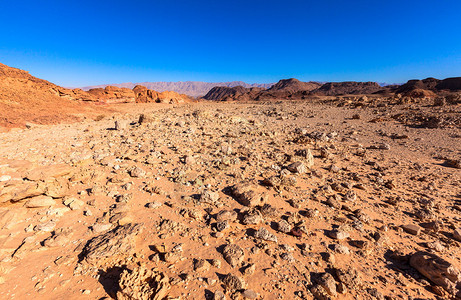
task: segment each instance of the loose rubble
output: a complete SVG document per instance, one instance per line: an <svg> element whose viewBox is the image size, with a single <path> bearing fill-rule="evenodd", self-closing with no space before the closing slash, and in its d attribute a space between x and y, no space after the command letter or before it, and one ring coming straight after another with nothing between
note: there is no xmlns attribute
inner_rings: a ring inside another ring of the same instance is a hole
<svg viewBox="0 0 461 300"><path fill-rule="evenodd" d="M413 109L432 111L434 107L421 107L395 99L381 100L373 96L349 98L345 96L283 102L231 103L200 103L173 105L120 106L119 111L95 120L88 119L79 123L37 127L0 134L0 299L112 298L117 299L427 299L460 298L461 240L461 173L458 167L460 134L458 127L421 128L402 124L404 116L392 118L397 113L405 114ZM455 109L456 104L443 104L436 109ZM139 97L148 97L147 91L139 88Z"/></svg>

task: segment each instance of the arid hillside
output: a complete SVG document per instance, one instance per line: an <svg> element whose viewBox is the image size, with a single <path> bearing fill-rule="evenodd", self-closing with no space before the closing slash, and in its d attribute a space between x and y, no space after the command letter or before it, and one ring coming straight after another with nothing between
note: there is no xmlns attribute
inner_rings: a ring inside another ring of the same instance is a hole
<svg viewBox="0 0 461 300"><path fill-rule="evenodd" d="M23 127L32 124L54 124L62 122L72 122L80 120L85 117L95 117L108 111L107 104L134 102L177 103L189 102L194 101L190 97L173 92L166 91L161 94L143 87L137 87L136 91L129 89L109 86L105 88L92 89L87 92L80 89L67 89L56 85L45 80L34 77L25 71L0 64L0 128ZM144 97L148 94L156 97Z"/></svg>

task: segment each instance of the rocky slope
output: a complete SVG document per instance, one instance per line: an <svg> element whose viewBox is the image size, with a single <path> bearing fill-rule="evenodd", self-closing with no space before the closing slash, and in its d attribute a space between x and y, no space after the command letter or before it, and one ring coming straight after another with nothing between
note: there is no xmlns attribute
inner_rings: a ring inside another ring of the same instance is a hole
<svg viewBox="0 0 461 300"><path fill-rule="evenodd" d="M301 82L295 78L281 80L268 89L255 91L254 89L246 89L242 87L233 88L219 87L214 88L203 98L207 100L236 100L240 101L245 100L270 100L291 99L289 100L304 99L310 96L327 96L350 95L355 95L372 94L384 90L389 90L393 87L382 87L378 84L374 82L331 82L323 84L316 82Z"/></svg>
<svg viewBox="0 0 461 300"><path fill-rule="evenodd" d="M160 93L142 86L137 85L133 89L116 87L114 86L106 86L104 89L102 88L89 89L87 93L93 96L98 102L113 103L130 103L128 102L145 103L151 102L158 103L168 103L173 104L189 102L193 100L189 96L170 91L165 91Z"/></svg>
<svg viewBox="0 0 461 300"><path fill-rule="evenodd" d="M395 93L400 93L404 95L409 95L420 94L429 96L434 97L439 93L448 92L456 92L461 91L461 77L455 77L451 78L448 78L441 80L433 78L428 78L421 80L410 80L395 90Z"/></svg>
<svg viewBox="0 0 461 300"><path fill-rule="evenodd" d="M37 78L22 70L10 67L0 63L0 127L11 127L24 126L28 122L39 124L44 124L55 123L65 121L74 121L79 118L78 114L96 112L101 109L90 105L84 105L75 101L82 101L93 100L92 96L81 90L77 89L71 90L60 87L45 80Z"/></svg>
<svg viewBox="0 0 461 300"><path fill-rule="evenodd" d="M64 121L69 122L79 120L83 114L96 116L106 111L100 104L106 104L136 102L175 103L191 102L193 100L188 96L169 91L160 93L138 86L135 91L130 89L111 86L84 91L80 89L67 89L41 79L37 78L22 70L10 67L0 63L0 129L12 127L24 127L26 123L39 124L45 124L58 123Z"/></svg>
<svg viewBox="0 0 461 300"><path fill-rule="evenodd" d="M328 102L298 101L253 104L208 102L177 105L128 103L117 106L124 110L95 121L88 119L80 123L40 127L0 134L0 299L160 299L316 299L452 299L461 296L461 188L460 122L417 124L404 116L417 115L445 118L460 116L460 106L455 103L433 106L361 97L359 101L337 97Z"/></svg>
<svg viewBox="0 0 461 300"><path fill-rule="evenodd" d="M329 96L346 95L355 95L372 94L384 89L385 89L375 82L354 82L329 82L324 84L320 87L314 90L312 94L319 95Z"/></svg>
<svg viewBox="0 0 461 300"><path fill-rule="evenodd" d="M112 86L127 88L132 89L136 86L139 85L147 87L149 89L154 90L160 92L168 91L172 91L176 92L180 94L185 94L192 97L201 97L205 95L213 88L217 86L228 87L232 87L241 86L247 88L269 88L273 84L248 84L244 82L240 81L226 82L210 82L188 81L183 82L148 82L132 83L110 84ZM109 85L99 85L97 86L83 87L82 90L87 90L95 88L104 88Z"/></svg>
<svg viewBox="0 0 461 300"><path fill-rule="evenodd" d="M248 100L252 100L249 93L257 95L258 93L264 89L261 88L247 88L240 86L234 87L230 87L218 86L211 89L203 98L203 99L207 100L228 101L240 100L243 101Z"/></svg>

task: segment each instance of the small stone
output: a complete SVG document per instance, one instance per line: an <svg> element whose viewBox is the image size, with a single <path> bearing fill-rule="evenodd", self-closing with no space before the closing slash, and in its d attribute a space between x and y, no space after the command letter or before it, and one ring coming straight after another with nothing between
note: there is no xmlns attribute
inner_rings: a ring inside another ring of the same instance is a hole
<svg viewBox="0 0 461 300"><path fill-rule="evenodd" d="M249 264L245 269L244 267L243 274L246 275L250 275L254 274L254 273L256 270L256 265L254 264Z"/></svg>
<svg viewBox="0 0 461 300"><path fill-rule="evenodd" d="M229 228L230 228L230 226L229 221L225 220L226 221L217 222L216 225L216 230L218 230L220 232L225 230Z"/></svg>
<svg viewBox="0 0 461 300"><path fill-rule="evenodd" d="M454 230L453 235L454 239L460 242L461 242L461 228L458 228Z"/></svg>
<svg viewBox="0 0 461 300"><path fill-rule="evenodd" d="M295 259L291 253L282 253L280 256L280 258L287 261L291 263L295 261Z"/></svg>
<svg viewBox="0 0 461 300"><path fill-rule="evenodd" d="M290 172L294 173L298 173L301 174L306 172L306 166L301 162L295 162L287 166L287 168Z"/></svg>
<svg viewBox="0 0 461 300"><path fill-rule="evenodd" d="M254 206L262 205L266 202L267 198L267 194L258 192L256 186L247 182L245 182L235 185L231 189L232 194L238 202L245 206L256 207Z"/></svg>
<svg viewBox="0 0 461 300"><path fill-rule="evenodd" d="M246 284L245 283L242 279L237 276L234 275L230 273L226 275L225 275L222 281L227 288L231 290L240 290L244 289Z"/></svg>
<svg viewBox="0 0 461 300"><path fill-rule="evenodd" d="M348 247L343 245L338 244L334 244L332 247L335 252L341 254L350 254L350 251Z"/></svg>
<svg viewBox="0 0 461 300"><path fill-rule="evenodd" d="M277 223L277 230L284 233L289 233L291 231L291 227L287 221L283 220L282 220Z"/></svg>
<svg viewBox="0 0 461 300"><path fill-rule="evenodd" d="M329 273L322 273L319 278L316 278L316 282L321 286L322 286L325 291L330 295L334 297L338 296L337 295L336 286L336 282L333 276Z"/></svg>
<svg viewBox="0 0 461 300"><path fill-rule="evenodd" d="M222 291L216 291L214 294L214 300L226 300L226 296L225 295Z"/></svg>
<svg viewBox="0 0 461 300"><path fill-rule="evenodd" d="M243 249L239 246L235 244L229 244L224 247L223 252L223 256L226 261L233 267L235 267L239 265L243 262L244 257L244 253Z"/></svg>
<svg viewBox="0 0 461 300"><path fill-rule="evenodd" d="M125 120L116 120L114 125L114 129L117 130L122 130L126 129L129 124L129 122Z"/></svg>
<svg viewBox="0 0 461 300"><path fill-rule="evenodd" d="M8 181L12 178L11 177L10 175L4 175L0 176L0 182L3 182Z"/></svg>
<svg viewBox="0 0 461 300"><path fill-rule="evenodd" d="M266 228L263 227L254 233L255 238L261 239L267 241L277 242L277 236L276 236L268 231Z"/></svg>
<svg viewBox="0 0 461 300"><path fill-rule="evenodd" d="M194 266L193 264L194 271L199 272L205 272L209 270L210 266L209 262L207 260L203 259L199 259L194 261Z"/></svg>
<svg viewBox="0 0 461 300"><path fill-rule="evenodd" d="M256 299L258 298L258 294L252 290L250 289L248 289L242 292L242 296L246 299Z"/></svg>
<svg viewBox="0 0 461 300"><path fill-rule="evenodd" d="M131 169L130 174L131 177L140 178L145 176L146 174L146 172L140 168L138 167L133 167L135 168Z"/></svg>
<svg viewBox="0 0 461 300"><path fill-rule="evenodd" d="M259 210L252 208L254 209L250 209L243 213L242 222L242 224L247 225L256 225L262 222L263 221L262 216L262 215Z"/></svg>
<svg viewBox="0 0 461 300"><path fill-rule="evenodd" d="M160 207L161 205L162 207L162 203L157 201L156 201L149 203L145 206L150 209L155 209Z"/></svg>
<svg viewBox="0 0 461 300"><path fill-rule="evenodd" d="M210 262L212 266L217 268L221 268L221 260L217 259L212 259Z"/></svg>
<svg viewBox="0 0 461 300"><path fill-rule="evenodd" d="M421 231L421 228L419 226L411 224L409 224L402 226L402 227L404 231L413 235L419 235Z"/></svg>
<svg viewBox="0 0 461 300"><path fill-rule="evenodd" d="M76 210L81 209L84 205L85 203L82 201L78 199L74 198L66 198L63 202L63 204L67 206L72 210Z"/></svg>
<svg viewBox="0 0 461 300"><path fill-rule="evenodd" d="M218 202L219 198L219 193L210 191L209 190L205 190L201 195L200 200L200 202L212 205L214 205Z"/></svg>
<svg viewBox="0 0 461 300"><path fill-rule="evenodd" d="M351 235L347 232L342 230L334 230L329 232L329 236L334 239L341 240L348 238Z"/></svg>
<svg viewBox="0 0 461 300"><path fill-rule="evenodd" d="M235 211L229 210L222 210L216 215L216 219L218 222L227 221L234 221L237 219L238 215Z"/></svg>

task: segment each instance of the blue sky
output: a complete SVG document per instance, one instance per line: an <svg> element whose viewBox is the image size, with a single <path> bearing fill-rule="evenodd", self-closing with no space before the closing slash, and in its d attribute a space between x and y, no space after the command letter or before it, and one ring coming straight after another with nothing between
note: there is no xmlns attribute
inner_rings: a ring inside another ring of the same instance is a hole
<svg viewBox="0 0 461 300"><path fill-rule="evenodd" d="M218 81L275 82L282 78L294 77L301 80L332 81L354 80L358 81L401 82L414 78L461 76L461 0L427 1L346 1L342 0L310 1L218 1L97 1L73 1L23 0L19 1L0 1L0 62L12 66L27 70L33 75L64 86L72 87L110 83L153 81Z"/></svg>

